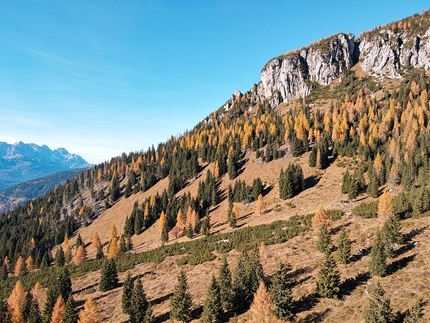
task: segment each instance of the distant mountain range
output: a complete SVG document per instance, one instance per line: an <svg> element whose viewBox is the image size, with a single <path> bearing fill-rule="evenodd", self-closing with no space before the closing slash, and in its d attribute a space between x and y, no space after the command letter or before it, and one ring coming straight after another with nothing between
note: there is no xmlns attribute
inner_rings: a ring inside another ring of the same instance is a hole
<svg viewBox="0 0 430 323"><path fill-rule="evenodd" d="M41 177L69 170L83 168L91 166L79 155L69 153L66 149L62 148L51 150L48 146L44 145L40 146L32 143L28 143L19 142L14 144L10 144L0 141L0 191L17 184L29 181Z"/></svg>

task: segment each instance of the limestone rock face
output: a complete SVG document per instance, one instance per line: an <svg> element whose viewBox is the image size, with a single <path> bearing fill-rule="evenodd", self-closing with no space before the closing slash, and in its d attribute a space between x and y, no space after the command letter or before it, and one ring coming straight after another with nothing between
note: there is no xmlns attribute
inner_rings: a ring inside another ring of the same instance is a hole
<svg viewBox="0 0 430 323"><path fill-rule="evenodd" d="M271 106L275 106L281 102L308 95L311 90L311 83L315 82L322 85L328 85L340 75L345 68L349 70L355 63L354 52L355 48L354 35L338 34L304 48L299 51L292 52L273 59L266 64L262 71L261 81L258 86L258 93L260 97L269 100Z"/></svg>
<svg viewBox="0 0 430 323"><path fill-rule="evenodd" d="M365 34L357 39L357 45L359 49L360 57L359 61L364 71L378 77L400 78L403 71L413 68L424 67L427 71L430 67L430 44L429 40L430 34L430 29L426 30L423 34L395 33L391 30L387 29L382 29L377 32Z"/></svg>
<svg viewBox="0 0 430 323"><path fill-rule="evenodd" d="M301 49L282 55L271 60L264 66L261 72L261 78L256 90L257 97L261 100L267 100L273 109L282 102L287 102L295 98L305 97L311 93L313 84L317 83L324 86L329 85L342 74L345 69L350 69L356 64L360 64L365 73L380 78L399 78L410 69L417 68L423 68L427 71L430 67L430 29L423 28L415 33L408 30L394 32L389 28L380 27L370 32L366 32L359 36L356 41L353 34L338 34L319 41Z"/></svg>

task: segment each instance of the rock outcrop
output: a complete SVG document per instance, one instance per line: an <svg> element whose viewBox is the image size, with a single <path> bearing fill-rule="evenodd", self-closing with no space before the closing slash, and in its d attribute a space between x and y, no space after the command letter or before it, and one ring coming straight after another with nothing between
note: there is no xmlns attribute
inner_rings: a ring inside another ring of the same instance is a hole
<svg viewBox="0 0 430 323"><path fill-rule="evenodd" d="M303 48L272 59L264 66L261 72L261 79L257 88L257 96L262 100L268 100L271 106L276 107L281 102L309 95L312 90L312 84L316 83L325 86L330 84L341 75L345 69L349 69L356 64L360 64L364 72L379 78L399 78L411 68L423 68L427 71L430 67L430 10L420 15L415 15L398 22L377 28L371 31L362 33L356 40L354 35L340 33Z"/></svg>

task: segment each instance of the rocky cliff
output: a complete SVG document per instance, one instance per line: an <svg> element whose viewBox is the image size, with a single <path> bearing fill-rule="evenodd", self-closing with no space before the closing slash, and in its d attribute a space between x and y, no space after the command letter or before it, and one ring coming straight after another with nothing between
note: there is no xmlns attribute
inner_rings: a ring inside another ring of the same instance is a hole
<svg viewBox="0 0 430 323"><path fill-rule="evenodd" d="M430 67L430 10L419 15L415 15L394 23L379 27L371 31L362 33L356 40L353 34L338 34L322 40L303 48L272 59L264 66L261 72L261 80L258 85L257 92L259 98L268 100L271 106L275 107L281 102L308 95L311 91L313 82L325 86L330 84L341 75L345 69L349 69L356 64L360 64L364 72L379 78L400 78L408 69L421 67L428 71Z"/></svg>

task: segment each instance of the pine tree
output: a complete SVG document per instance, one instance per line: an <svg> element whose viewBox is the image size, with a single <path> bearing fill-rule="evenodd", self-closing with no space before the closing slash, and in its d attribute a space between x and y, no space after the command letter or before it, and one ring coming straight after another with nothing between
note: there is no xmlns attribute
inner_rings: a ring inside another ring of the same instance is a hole
<svg viewBox="0 0 430 323"><path fill-rule="evenodd" d="M118 283L118 275L116 267L116 264L114 259L105 259L102 265L101 272L101 277L99 287L100 291L107 291L112 289L116 287Z"/></svg>
<svg viewBox="0 0 430 323"><path fill-rule="evenodd" d="M289 267L282 263L281 263L279 268L273 276L271 282L270 286L269 291L274 307L274 313L276 314L277 318L283 321L287 321L291 319L294 315L294 308L292 299L291 288L291 282L288 276Z"/></svg>
<svg viewBox="0 0 430 323"><path fill-rule="evenodd" d="M338 262L342 264L346 264L350 263L351 251L351 240L349 239L347 230L344 228L342 228L341 233L339 239L336 257Z"/></svg>
<svg viewBox="0 0 430 323"><path fill-rule="evenodd" d="M62 323L77 323L78 316L76 312L76 305L73 296L70 294L65 305L65 309Z"/></svg>
<svg viewBox="0 0 430 323"><path fill-rule="evenodd" d="M55 266L59 267L63 267L65 263L65 256L64 251L62 247L59 247L56 253L54 261Z"/></svg>
<svg viewBox="0 0 430 323"><path fill-rule="evenodd" d="M134 290L134 284L129 271L126 278L124 281L123 285L122 304L122 310L124 314L130 314L132 309L132 301L131 303L133 288Z"/></svg>
<svg viewBox="0 0 430 323"><path fill-rule="evenodd" d="M403 241L403 236L401 232L401 226L398 219L396 215L390 215L384 223L382 229L382 236L385 244L386 252L387 256L391 258L395 256L394 248L394 244L401 244Z"/></svg>
<svg viewBox="0 0 430 323"><path fill-rule="evenodd" d="M97 247L96 255L96 259L102 259L104 257L103 248L102 244L100 242Z"/></svg>
<svg viewBox="0 0 430 323"><path fill-rule="evenodd" d="M348 170L345 171L342 181L342 185L341 190L342 194L346 194L348 193L350 188L350 184L352 179L350 175Z"/></svg>
<svg viewBox="0 0 430 323"><path fill-rule="evenodd" d="M233 308L233 300L232 277L231 272L228 265L226 257L224 256L219 272L218 279L218 284L220 291L221 305L223 310L227 312Z"/></svg>
<svg viewBox="0 0 430 323"><path fill-rule="evenodd" d="M378 280L372 292L372 296L369 300L368 305L363 314L364 319L366 323L388 323L392 322L393 317L392 312L390 305L390 300L384 297L385 292L381 285Z"/></svg>
<svg viewBox="0 0 430 323"><path fill-rule="evenodd" d="M274 307L268 293L264 282L261 282L257 291L256 292L254 299L249 311L250 315L250 319L249 322L254 323L274 323L278 322L274 312Z"/></svg>
<svg viewBox="0 0 430 323"><path fill-rule="evenodd" d="M42 319L41 314L37 300L33 297L31 301L28 315L26 318L26 322L29 323L42 323ZM68 323L70 322L66 322L64 323Z"/></svg>
<svg viewBox="0 0 430 323"><path fill-rule="evenodd" d="M372 275L380 276L381 277L385 275L387 271L387 265L386 260L387 258L385 245L381 231L378 231L374 242L372 246L371 253L371 259L369 265L369 270Z"/></svg>
<svg viewBox="0 0 430 323"><path fill-rule="evenodd" d="M203 235L208 236L210 235L210 216L208 215L206 215L203 220L202 224L201 231Z"/></svg>
<svg viewBox="0 0 430 323"><path fill-rule="evenodd" d="M64 300L60 294L55 304L53 309L50 323L61 323L63 319L65 310L65 304Z"/></svg>
<svg viewBox="0 0 430 323"><path fill-rule="evenodd" d="M264 281L264 273L262 265L260 261L258 249L254 249L251 254L249 258L248 264L246 270L248 288L252 296L255 293L260 285L260 281Z"/></svg>
<svg viewBox="0 0 430 323"><path fill-rule="evenodd" d="M98 317L99 316L99 312L97 308L97 305L93 299L91 295L90 295L84 304L84 308L81 310L79 314L78 323L99 323L101 322Z"/></svg>
<svg viewBox="0 0 430 323"><path fill-rule="evenodd" d="M337 298L340 293L340 274L336 267L336 263L333 257L330 253L326 253L325 258L323 262L320 267L320 270L318 274L317 287L317 292L320 297L329 298Z"/></svg>
<svg viewBox="0 0 430 323"><path fill-rule="evenodd" d="M188 290L188 284L186 275L182 269L178 277L178 283L175 287L174 292L170 299L170 317L174 320L185 322L189 322L191 318L191 312L192 302L191 295Z"/></svg>
<svg viewBox="0 0 430 323"><path fill-rule="evenodd" d="M75 244L75 248L77 249L81 246L85 247L85 245L82 239L80 234L78 234Z"/></svg>
<svg viewBox="0 0 430 323"><path fill-rule="evenodd" d="M320 252L327 253L329 253L331 249L331 237L328 231L327 225L325 224L323 224L320 229L320 231L318 235L317 248Z"/></svg>
<svg viewBox="0 0 430 323"><path fill-rule="evenodd" d="M212 278L209 286L207 292L202 315L202 319L204 323L218 323L222 322L222 313L223 315L221 299L220 289L214 275Z"/></svg>
<svg viewBox="0 0 430 323"><path fill-rule="evenodd" d="M130 323L145 323L145 316L147 312L149 306L150 306L147 300L145 292L144 292L142 283L140 279L137 279L132 292L130 314Z"/></svg>
<svg viewBox="0 0 430 323"><path fill-rule="evenodd" d="M422 312L423 308L422 301L421 299L417 299L417 300L413 307L407 311L406 315L403 321L403 323L422 323L423 321L422 316L423 318L423 314Z"/></svg>
<svg viewBox="0 0 430 323"><path fill-rule="evenodd" d="M248 257L246 253L242 253L236 266L233 275L233 282L232 286L233 292L233 297L234 313L241 313L245 311L251 303L252 299L252 294L250 291L247 272L248 262Z"/></svg>

